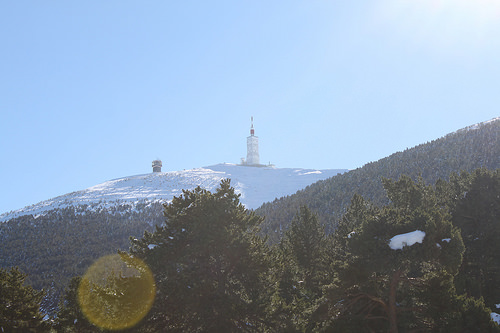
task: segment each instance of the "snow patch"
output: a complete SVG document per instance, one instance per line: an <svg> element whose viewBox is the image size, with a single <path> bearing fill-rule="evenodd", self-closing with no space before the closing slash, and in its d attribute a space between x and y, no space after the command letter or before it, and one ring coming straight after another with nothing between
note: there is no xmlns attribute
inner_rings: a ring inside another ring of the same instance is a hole
<svg viewBox="0 0 500 333"><path fill-rule="evenodd" d="M168 203L175 197L182 194L181 189L192 190L198 186L212 192L218 187L222 179L229 178L237 194L241 194L240 201L247 209L255 209L266 202L270 202L277 198L293 194L311 184L335 176L348 170L342 169L316 170L312 169L263 167L258 168L225 163L206 167L180 171L173 171L132 176L111 180L80 191L73 192L32 205L18 210L0 214L0 222L4 222L13 218L31 214L37 217L43 216L52 210L74 207L78 215L93 211L97 212L115 207L119 205L129 205L128 210L133 210L155 202Z"/></svg>
<svg viewBox="0 0 500 333"><path fill-rule="evenodd" d="M500 120L500 117L497 117L490 120L479 123L465 127L463 130L465 131L476 130L485 125L490 123L495 122Z"/></svg>
<svg viewBox="0 0 500 333"><path fill-rule="evenodd" d="M400 234L395 236L390 239L389 245L391 249L395 250L399 250L406 246L411 246L415 244L416 243L422 243L425 236L425 232L419 230L415 230L415 231L403 234Z"/></svg>
<svg viewBox="0 0 500 333"><path fill-rule="evenodd" d="M301 173L300 174L301 176L305 175L318 174L318 175L321 174L321 171L317 170L313 171L312 171Z"/></svg>
<svg viewBox="0 0 500 333"><path fill-rule="evenodd" d="M491 314L491 319L498 324L500 324L500 314L493 312Z"/></svg>

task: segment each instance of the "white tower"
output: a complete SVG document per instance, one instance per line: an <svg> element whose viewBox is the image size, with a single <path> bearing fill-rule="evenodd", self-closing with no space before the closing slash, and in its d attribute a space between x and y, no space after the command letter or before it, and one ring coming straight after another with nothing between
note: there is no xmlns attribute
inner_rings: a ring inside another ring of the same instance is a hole
<svg viewBox="0 0 500 333"><path fill-rule="evenodd" d="M247 155L246 164L249 165L259 165L260 163L258 147L258 137L254 135L253 118L252 116L251 118L251 123L250 136L247 137Z"/></svg>

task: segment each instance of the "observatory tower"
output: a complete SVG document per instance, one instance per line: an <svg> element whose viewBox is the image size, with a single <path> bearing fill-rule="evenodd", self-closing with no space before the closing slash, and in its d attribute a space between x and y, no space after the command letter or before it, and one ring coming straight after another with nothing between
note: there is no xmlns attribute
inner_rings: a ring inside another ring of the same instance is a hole
<svg viewBox="0 0 500 333"><path fill-rule="evenodd" d="M162 162L161 160L155 160L152 162L153 172L161 172Z"/></svg>
<svg viewBox="0 0 500 333"><path fill-rule="evenodd" d="M247 137L247 155L246 164L249 165L259 165L260 163L259 153L258 148L258 137L254 135L253 118L252 116L251 119L251 123L250 136Z"/></svg>

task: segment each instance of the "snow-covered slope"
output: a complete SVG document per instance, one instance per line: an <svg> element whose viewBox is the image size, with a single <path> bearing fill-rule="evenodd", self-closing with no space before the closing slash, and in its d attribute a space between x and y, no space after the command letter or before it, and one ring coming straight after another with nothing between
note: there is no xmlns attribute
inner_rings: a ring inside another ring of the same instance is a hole
<svg viewBox="0 0 500 333"><path fill-rule="evenodd" d="M78 206L87 205L85 209L97 210L125 203L132 204L160 201L168 202L175 196L181 195L183 189L193 189L198 186L213 192L223 178L230 178L232 185L238 193L241 193L241 202L248 208L255 209L263 203L280 197L292 194L319 180L326 179L348 170L320 170L264 167L250 167L231 164L219 164L217 165L189 170L145 174L111 180L87 189L67 194L0 215L0 223L24 215L41 215L50 210L72 206Z"/></svg>

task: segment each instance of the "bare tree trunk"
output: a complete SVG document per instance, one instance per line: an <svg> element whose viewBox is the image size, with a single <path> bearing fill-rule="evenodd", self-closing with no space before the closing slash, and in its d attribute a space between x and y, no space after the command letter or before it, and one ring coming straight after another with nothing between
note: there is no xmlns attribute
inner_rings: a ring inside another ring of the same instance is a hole
<svg viewBox="0 0 500 333"><path fill-rule="evenodd" d="M390 287L388 305L389 329L388 333L398 333L397 320L396 294L398 285L400 281L400 278L402 273L399 269L393 273L390 283Z"/></svg>

